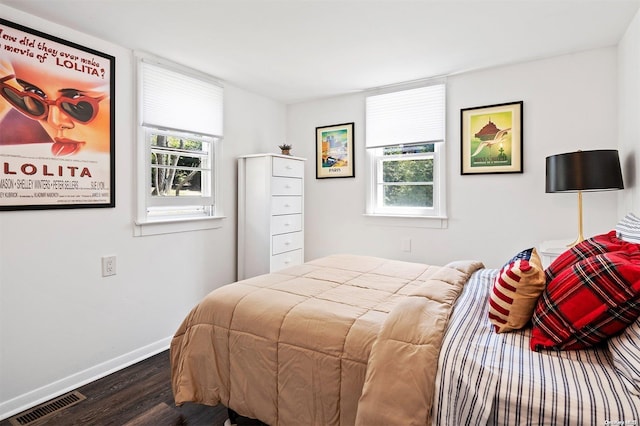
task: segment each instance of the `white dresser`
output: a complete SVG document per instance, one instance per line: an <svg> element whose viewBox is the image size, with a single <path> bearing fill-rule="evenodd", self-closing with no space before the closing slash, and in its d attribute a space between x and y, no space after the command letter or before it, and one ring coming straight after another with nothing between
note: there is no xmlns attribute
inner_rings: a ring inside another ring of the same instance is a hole
<svg viewBox="0 0 640 426"><path fill-rule="evenodd" d="M304 218L303 214L304 178L304 158L275 154L257 154L238 157L238 280L244 279L302 263L304 259Z"/></svg>

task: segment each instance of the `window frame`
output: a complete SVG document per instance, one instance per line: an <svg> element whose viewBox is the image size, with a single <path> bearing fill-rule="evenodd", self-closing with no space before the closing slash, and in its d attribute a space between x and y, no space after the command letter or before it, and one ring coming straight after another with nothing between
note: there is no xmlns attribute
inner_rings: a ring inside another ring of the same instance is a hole
<svg viewBox="0 0 640 426"><path fill-rule="evenodd" d="M383 206L383 193L378 189L381 179L381 163L387 156L383 155L384 147L374 147L366 148L367 166L366 216L374 218L382 218L388 225L388 218L395 218L399 225L440 228L447 228L446 189L446 111L444 122L445 128L442 140L418 142L409 144L389 144L388 147L418 145L433 143L434 147L434 152L398 154L397 157L417 158L422 157L433 157L433 207L389 207ZM442 80L436 82L424 83L400 88L396 87L385 92L388 93L428 86L435 84L443 84ZM366 96L372 96L380 93L371 93ZM424 219L417 224L416 219ZM446 95L445 97L445 112L446 110Z"/></svg>
<svg viewBox="0 0 640 426"><path fill-rule="evenodd" d="M434 143L434 151L430 152L412 153L404 153L389 155L384 155L384 147L370 149L374 163L372 170L374 174L375 188L371 188L375 193L374 197L373 214L386 215L434 216L439 209L439 191L435 183L437 172L437 161L438 153L435 151L439 148ZM384 162L398 161L430 160L432 160L433 166L433 174L431 182L391 182L383 182ZM431 185L432 189L432 199L433 205L430 207L408 207L384 206L384 193L385 187L392 185ZM399 148L403 145L395 145Z"/></svg>
<svg viewBox="0 0 640 426"><path fill-rule="evenodd" d="M420 218L430 219L429 218L441 220L447 218L445 206L445 175L442 164L444 164L445 148L442 143L434 143L434 152L430 152L415 154L401 154L396 157L407 157L412 158L429 157L433 158L433 207L386 207L382 205L382 195L378 188L381 179L380 174L382 172L380 164L386 156L382 154L383 148L371 148L367 149L368 165L368 187L366 203L367 205L366 216L391 217Z"/></svg>
<svg viewBox="0 0 640 426"><path fill-rule="evenodd" d="M136 52L137 80L136 167L137 196L136 213L134 224L134 236L140 236L220 228L224 217L220 180L222 149L222 137L218 137L143 125L142 120L142 78L142 63L146 62L189 76L221 84L211 77L174 63L144 53ZM151 188L152 154L151 138L153 134L158 134L206 141L209 145L210 178L206 182L212 193L205 197L167 197L162 200L151 196L149 188ZM191 202L198 199L196 203Z"/></svg>

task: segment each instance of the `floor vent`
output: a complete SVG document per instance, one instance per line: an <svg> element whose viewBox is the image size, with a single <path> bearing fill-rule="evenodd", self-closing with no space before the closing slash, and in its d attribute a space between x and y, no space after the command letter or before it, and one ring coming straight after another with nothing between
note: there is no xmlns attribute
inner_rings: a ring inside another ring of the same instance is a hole
<svg viewBox="0 0 640 426"><path fill-rule="evenodd" d="M49 417L68 407L69 407L78 403L87 398L77 391L73 391L24 412L9 419L11 425L16 426L34 425L41 420Z"/></svg>

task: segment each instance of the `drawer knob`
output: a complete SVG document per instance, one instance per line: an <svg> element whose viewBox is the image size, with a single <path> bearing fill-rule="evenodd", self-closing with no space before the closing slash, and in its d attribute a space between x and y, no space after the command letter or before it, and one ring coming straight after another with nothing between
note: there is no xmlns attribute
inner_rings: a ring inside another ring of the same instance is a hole
<svg viewBox="0 0 640 426"><path fill-rule="evenodd" d="M292 243L289 239L288 241L285 241L285 245L288 246Z"/></svg>
<svg viewBox="0 0 640 426"><path fill-rule="evenodd" d="M291 170L292 168L292 166L288 165L284 167L286 167L286 169Z"/></svg>
<svg viewBox="0 0 640 426"><path fill-rule="evenodd" d="M288 222L284 223L285 228L286 227L289 227L291 224Z"/></svg>
<svg viewBox="0 0 640 426"><path fill-rule="evenodd" d="M287 264L291 263L291 259L289 258L288 258L284 260L284 263Z"/></svg>

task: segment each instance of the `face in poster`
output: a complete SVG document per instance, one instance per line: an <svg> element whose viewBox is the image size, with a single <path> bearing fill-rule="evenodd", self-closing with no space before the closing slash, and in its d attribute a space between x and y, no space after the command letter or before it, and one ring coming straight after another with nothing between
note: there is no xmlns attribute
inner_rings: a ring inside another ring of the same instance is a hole
<svg viewBox="0 0 640 426"><path fill-rule="evenodd" d="M0 162L2 174L0 178L0 210L27 208L113 207L114 203L113 184L114 141L113 128L113 85L114 57L5 21L0 20Z"/></svg>

